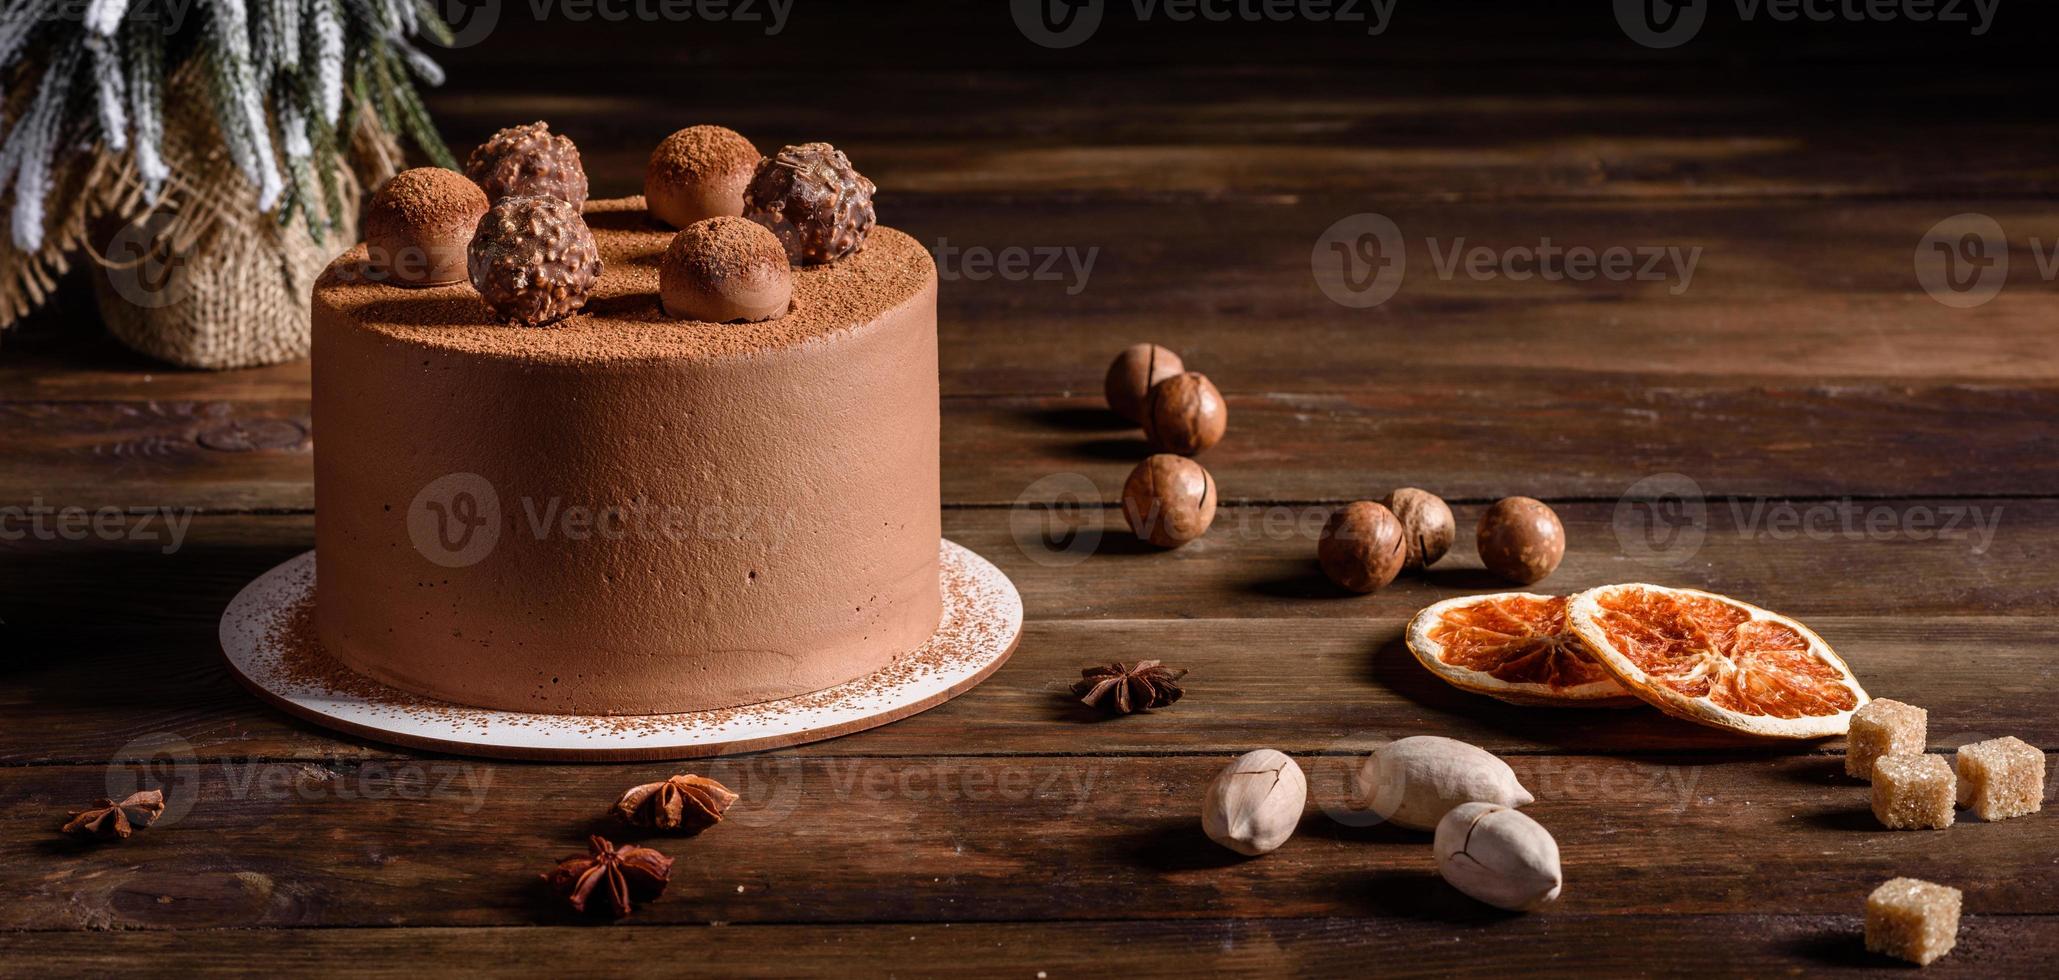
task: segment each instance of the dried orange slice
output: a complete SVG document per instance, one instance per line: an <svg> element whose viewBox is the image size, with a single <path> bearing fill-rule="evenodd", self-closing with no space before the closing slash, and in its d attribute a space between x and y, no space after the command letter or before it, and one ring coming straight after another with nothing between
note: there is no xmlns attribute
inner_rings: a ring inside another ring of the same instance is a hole
<svg viewBox="0 0 2059 980"><path fill-rule="evenodd" d="M1852 713L1869 700L1848 666L1822 638L1795 620L1725 596L1693 590L1634 583L1604 586L1571 596L1567 608L1568 629L1587 645L1606 669L1635 694L1669 714L1706 725L1763 736L1809 738L1846 734Z"/></svg>
<svg viewBox="0 0 2059 980"><path fill-rule="evenodd" d="M1639 700L1613 678L1566 628L1566 598L1514 592L1461 597L1438 602L1420 611L1407 629L1407 646L1422 664L1452 686L1519 704L1565 706L1630 706Z"/></svg>

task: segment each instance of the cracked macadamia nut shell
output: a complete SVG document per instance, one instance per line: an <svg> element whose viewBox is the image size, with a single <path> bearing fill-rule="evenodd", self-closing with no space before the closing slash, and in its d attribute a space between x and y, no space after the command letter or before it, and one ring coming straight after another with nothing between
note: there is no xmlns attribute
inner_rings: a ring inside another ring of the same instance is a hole
<svg viewBox="0 0 2059 980"><path fill-rule="evenodd" d="M1146 400L1152 387L1163 380L1186 371L1179 355L1168 348L1152 343L1139 343L1124 349L1111 363L1104 380L1104 395L1111 410L1128 421L1141 423Z"/></svg>
<svg viewBox="0 0 2059 980"><path fill-rule="evenodd" d="M660 291L662 304L669 317L716 322L757 322L785 315L792 302L792 275L784 250L766 228L740 217L722 216L697 221L675 235L660 263Z"/></svg>
<svg viewBox="0 0 2059 980"><path fill-rule="evenodd" d="M1384 505L1358 500L1333 513L1322 530L1318 545L1318 561L1326 575L1338 586L1359 593L1374 592L1392 582L1403 567L1407 554L1401 522Z"/></svg>
<svg viewBox="0 0 2059 980"><path fill-rule="evenodd" d="M1190 459L1172 454L1156 454L1139 463L1126 480L1122 497L1124 517L1136 536L1164 549L1178 547L1205 534L1212 522L1218 503L1213 478L1201 465Z"/></svg>
<svg viewBox="0 0 2059 980"><path fill-rule="evenodd" d="M1447 504L1438 496L1417 488L1405 487L1391 492L1383 502L1400 523L1407 551L1403 569L1418 572L1440 560L1449 550L1455 539L1455 520Z"/></svg>
<svg viewBox="0 0 2059 980"><path fill-rule="evenodd" d="M1550 507L1532 498L1513 495L1498 501L1483 514L1476 535L1478 551L1483 564L1488 570L1514 583L1527 585L1548 577L1559 565L1564 555L1565 535L1562 523Z"/></svg>
<svg viewBox="0 0 2059 980"><path fill-rule="evenodd" d="M1150 389L1144 409L1142 424L1147 441L1158 451L1191 456L1211 448L1223 438L1227 424L1227 407L1215 385L1203 374L1196 372L1182 372L1157 383Z"/></svg>
<svg viewBox="0 0 2059 980"><path fill-rule="evenodd" d="M672 133L654 149L647 163L644 185L647 211L658 220L682 229L704 219L721 216L741 216L744 212L744 194L762 157L753 143L732 129L713 125L696 125Z"/></svg>
<svg viewBox="0 0 2059 980"><path fill-rule="evenodd" d="M427 286L463 282L467 277L467 251L478 222L490 205L479 187L461 174L438 167L423 167L403 171L386 182L373 197L365 213L364 224L369 273L375 280L409 286Z"/></svg>
<svg viewBox="0 0 2059 980"><path fill-rule="evenodd" d="M540 121L501 130L475 149L466 162L465 175L482 189L491 203L515 196L547 196L562 200L576 210L583 207L588 197L588 182L577 148L567 136L550 134L548 124Z"/></svg>
<svg viewBox="0 0 2059 980"><path fill-rule="evenodd" d="M501 321L527 326L545 326L579 311L589 298L603 268L594 238L579 211L554 197L509 197L495 204L479 222L468 249L468 275L483 301Z"/></svg>

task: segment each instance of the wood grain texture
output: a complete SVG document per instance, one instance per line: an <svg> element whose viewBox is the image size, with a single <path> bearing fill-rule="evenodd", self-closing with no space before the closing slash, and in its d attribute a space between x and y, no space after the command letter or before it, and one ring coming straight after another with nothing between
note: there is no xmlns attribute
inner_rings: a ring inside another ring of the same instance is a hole
<svg viewBox="0 0 2059 980"><path fill-rule="evenodd" d="M1538 588L1567 592L1613 582L1646 581L1711 588L1807 618L1838 615L1858 618L2040 616L2059 610L2059 585L2044 571L2059 542L2059 499L1785 499L1706 500L1700 524L1688 512L1661 518L1682 523L1681 536L1664 546L1645 531L1654 517L1647 507L1613 501L1560 503L1556 508L1569 537L1565 562ZM1470 534L1485 503L1455 503L1461 534L1453 552L1424 576L1404 576L1375 596L1348 595L1330 585L1314 562L1315 540L1334 504L1233 505L1220 509L1208 536L1169 553L1140 544L1113 507L946 508L944 534L997 564L1021 590L1028 619L1404 619L1431 602L1459 591L1502 591L1508 587L1481 570ZM213 627L230 598L258 574L313 546L313 517L293 515L196 515L179 538L163 517L120 524L118 539L99 540L89 525L77 540L27 533L0 546L0 619L24 627ZM1379 497L1394 481L1366 486L1363 497Z"/></svg>
<svg viewBox="0 0 2059 980"><path fill-rule="evenodd" d="M1201 835L1197 801L1229 753L1160 758L935 756L822 758L783 752L692 766L743 794L722 824L694 838L645 840L676 858L672 895L637 916L642 923L1107 920L1229 916L1257 918L1399 913L1411 907L1446 918L1496 918L1440 883L1426 833L1333 820L1371 822L1347 808L1356 755L1305 757L1312 806L1290 843L1259 860L1242 860ZM16 900L0 911L0 929L549 925L576 917L554 908L535 876L583 847L588 832L633 840L605 812L621 790L677 770L661 765L508 766L433 759L359 764L253 761L171 767L165 781L185 811L115 847L33 838L0 844L0 882ZM1866 786L1842 776L1838 759L1719 756L1668 758L1549 756L1509 760L1539 801L1524 810L1555 833L1568 883L1551 911L1570 915L1717 914L1748 909L1785 914L1849 915L1879 881L1905 874L1962 887L1970 914L2059 914L2059 874L2048 863L2049 827L2039 818L1962 825L1941 833L1880 830L1866 807ZM63 820L63 806L106 792L108 766L0 770L0 818L17 827Z"/></svg>
<svg viewBox="0 0 2059 980"><path fill-rule="evenodd" d="M890 925L755 925L597 930L568 926L516 928L397 928L86 933L0 933L0 957L38 974L92 973L111 960L142 960L168 972L255 977L318 972L412 980L439 966L490 963L496 976L557 978L574 968L611 976L644 973L656 962L684 974L750 978L896 972L919 962L923 975L966 978L1099 975L1119 966L1125 976L1178 980L1211 973L1360 975L1375 963L1380 976L1437 978L1495 970L1554 973L1761 977L1812 969L1854 976L1907 977L1907 965L1864 951L1858 914L1790 915L1785 914L1588 916L1558 914L1499 918L1450 918L1412 907L1390 916L1313 919L1193 919L1119 922L894 924ZM1968 916L1954 954L1923 971L1926 977L2032 975L2043 969L2045 918L2029 916Z"/></svg>
<svg viewBox="0 0 2059 980"><path fill-rule="evenodd" d="M1465 545L1423 577L1407 576L1375 596L1346 595L1328 584L1313 563L1314 537L1329 506L1225 507L1210 535L1173 553L1139 547L1111 511L946 510L945 534L996 562L1023 594L1028 625L1020 651L1000 673L956 704L810 751L923 753L942 745L997 753L1230 751L1253 740L1308 752L1355 733L1456 734L1498 751L1807 751L1809 747L1755 744L1644 712L1518 710L1446 687L1417 665L1400 641L1406 620L1426 604L1455 593L1507 589L1484 574ZM1702 545L1673 566L1626 557L1615 531L1615 505L1561 506L1571 543L1564 566L1540 588L1562 592L1630 579L1715 588L1803 618L1843 652L1873 694L1918 700L1931 709L1937 749L1971 733L2012 734L2059 749L2059 734L2040 694L2059 682L2045 642L2059 589L2042 570L2059 541L2059 504L2049 500L1967 501L1868 501L1865 506L1904 516L1956 506L1991 508L1995 537L1881 538L1860 534L1815 540L1741 528L1727 505L1714 506ZM266 709L233 684L221 665L213 627L226 603L250 578L312 546L312 520L305 515L196 517L181 548L167 557L158 541L15 543L0 566L0 615L28 655L13 663L0 696L0 763L101 762L150 733L174 732L203 756L358 757L391 751L299 724ZM1158 656L1191 668L1192 697L1166 713L1092 726L1062 693L1083 665ZM1047 536L1079 518L1089 537ZM1460 505L1467 527L1480 506Z"/></svg>
<svg viewBox="0 0 2059 980"><path fill-rule="evenodd" d="M1339 501L1383 495L1393 485L1418 485L1455 500L1490 500L1517 493L1544 499L1619 499L1657 476L1708 496L1878 497L2046 495L2059 485L2059 388L1936 387L1722 388L1611 383L1567 389L1416 385L1359 394L1229 394L1230 434L1201 458L1230 501ZM281 511L311 511L313 426L306 401L0 402L0 448L13 463L0 473L0 506ZM1005 506L1076 499L1090 483L1100 500L1114 502L1130 469L1151 452L1141 435L1092 398L946 398L943 411L943 500L949 506Z"/></svg>
<svg viewBox="0 0 2059 980"><path fill-rule="evenodd" d="M616 792L672 767L502 765L399 751L295 723L243 694L220 667L213 623L237 588L313 543L306 366L211 374L167 370L114 347L77 290L0 349L0 507L118 505L189 520L177 540L131 513L102 532L0 538L0 879L0 974L434 975L440 972L1017 975L1741 975L1899 970L1859 941L1864 894L1888 876L1919 875L1967 890L1959 947L1925 975L2037 975L2059 950L2059 887L2048 814L1927 834L1877 831L1832 742L1749 742L1640 711L1523 711L1444 687L1400 646L1406 617L1437 597L1502 588L1477 570L1467 533L1482 504L1507 492L1552 498L1571 541L1550 591L1635 579L1714 588L1800 616L1839 646L1872 692L1928 707L1932 751L2003 733L2059 750L2049 623L2059 608L2059 441L2059 299L2047 270L2059 179L2043 102L2050 60L2036 31L1746 20L1720 4L1691 44L1659 52L1629 41L1607 4L1402 5L1384 34L1325 20L1210 25L1113 1L1092 40L1062 51L1031 43L1000 4L796 5L789 22L602 23L504 5L488 42L437 54L453 81L429 101L458 154L496 128L543 117L578 141L597 194L636 193L648 147L676 125L720 121L768 146L829 138L881 184L880 215L940 254L945 530L1014 578L1030 618L1020 652L995 678L958 701L883 729L798 750L699 764L746 794L728 825L661 846L680 860L672 893L620 929L599 929L556 910L533 876L579 844ZM1379 737L1460 736L1509 757L1566 853L1566 898L1540 915L1501 916L1437 881L1426 836L1332 821L1348 767ZM1173 345L1231 397L1230 437L1203 458L1229 499L1209 537L1172 554L1139 547L1108 506L1142 444L1098 407L1101 372L1117 348L1143 338ZM1457 555L1372 597L1339 595L1312 565L1314 529L1336 502L1422 485L1457 503ZM1293 752L1310 770L1313 805L1294 841L1260 860L1237 860L1198 834L1199 789L1231 755L1263 744ZM1993 301L1966 311L1933 302L1915 277L1916 244L1940 217L1989 213L2010 235L2011 277ZM1539 245L1698 250L1693 277L1579 281L1442 269L1457 241L1498 254ZM1152 715L1096 721L1062 693L1083 664L1147 655L1191 667L1185 700ZM1400 228L1407 273L1391 299L1364 310L1331 299L1344 270L1319 239L1339 218L1384 214ZM64 815L142 774L172 787L174 818L120 846L81 846L54 833ZM1680 474L1707 507L1699 543L1646 530L1678 517ZM985 274L966 251L1057 256L1045 276Z"/></svg>

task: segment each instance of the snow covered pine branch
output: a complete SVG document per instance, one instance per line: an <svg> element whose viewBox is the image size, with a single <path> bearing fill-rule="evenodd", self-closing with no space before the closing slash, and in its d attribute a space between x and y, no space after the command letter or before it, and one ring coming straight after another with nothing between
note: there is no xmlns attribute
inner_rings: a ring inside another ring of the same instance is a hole
<svg viewBox="0 0 2059 980"><path fill-rule="evenodd" d="M62 185L59 170L96 146L131 154L136 174L154 201L172 176L163 156L165 80L192 59L201 59L215 119L230 158L256 191L259 209L286 221L300 215L318 238L343 210L335 177L350 146L350 122L359 110L370 110L389 133L406 134L440 165L455 166L425 112L415 84L440 84L442 71L413 41L450 42L448 28L426 0L34 0L8 0L0 15L0 85L22 85L20 92L0 88L0 196L11 192L9 226L13 244L25 253L42 247L53 188Z"/></svg>

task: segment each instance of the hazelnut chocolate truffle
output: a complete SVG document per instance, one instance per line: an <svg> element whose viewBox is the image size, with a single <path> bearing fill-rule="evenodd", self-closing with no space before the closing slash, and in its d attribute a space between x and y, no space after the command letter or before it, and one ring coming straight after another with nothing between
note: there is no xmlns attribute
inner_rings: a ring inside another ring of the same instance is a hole
<svg viewBox="0 0 2059 980"><path fill-rule="evenodd" d="M814 265L832 262L859 250L875 222L872 197L877 187L854 169L845 154L826 142L787 146L759 163L746 191L744 216L767 227L776 235L794 265Z"/></svg>
<svg viewBox="0 0 2059 980"><path fill-rule="evenodd" d="M667 315L677 318L719 322L766 320L783 315L791 306L792 276L784 248L768 229L740 217L720 216L697 221L675 235L663 256L660 269L660 296Z"/></svg>
<svg viewBox="0 0 2059 980"><path fill-rule="evenodd" d="M762 156L750 141L732 129L713 125L698 125L679 130L662 141L651 154L647 165L644 186L647 211L661 221L680 229L709 217L743 215L744 195Z"/></svg>
<svg viewBox="0 0 2059 980"><path fill-rule="evenodd" d="M567 202L575 211L583 207L588 195L588 182L577 148L566 136L550 134L547 123L541 121L503 129L474 150L467 161L465 175L475 182L493 203L510 196L548 196Z"/></svg>
<svg viewBox="0 0 2059 980"><path fill-rule="evenodd" d="M593 235L578 210L559 198L539 196L507 197L493 205L479 222L468 248L468 275L481 297L500 320L525 326L545 326L580 310L587 301L603 268Z"/></svg>
<svg viewBox="0 0 2059 980"><path fill-rule="evenodd" d="M1168 348L1152 343L1139 343L1124 349L1111 363L1104 380L1104 395L1111 410L1128 421L1141 423L1145 400L1151 388L1159 382L1186 371L1179 355Z"/></svg>
<svg viewBox="0 0 2059 980"><path fill-rule="evenodd" d="M435 166L405 170L385 183L373 197L364 219L369 274L378 280L403 285L440 285L464 281L467 276L467 247L478 222L490 206L483 191L470 180L453 171Z"/></svg>

